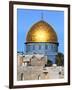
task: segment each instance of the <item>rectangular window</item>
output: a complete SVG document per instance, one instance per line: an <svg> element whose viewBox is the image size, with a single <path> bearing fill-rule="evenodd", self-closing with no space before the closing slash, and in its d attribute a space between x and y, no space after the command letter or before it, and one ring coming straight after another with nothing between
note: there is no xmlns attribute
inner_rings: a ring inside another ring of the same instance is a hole
<svg viewBox="0 0 72 90"><path fill-rule="evenodd" d="M41 50L41 45L39 45L39 50Z"/></svg>
<svg viewBox="0 0 72 90"><path fill-rule="evenodd" d="M33 45L33 50L35 50L35 45Z"/></svg>
<svg viewBox="0 0 72 90"><path fill-rule="evenodd" d="M45 45L45 49L48 49L48 45Z"/></svg>

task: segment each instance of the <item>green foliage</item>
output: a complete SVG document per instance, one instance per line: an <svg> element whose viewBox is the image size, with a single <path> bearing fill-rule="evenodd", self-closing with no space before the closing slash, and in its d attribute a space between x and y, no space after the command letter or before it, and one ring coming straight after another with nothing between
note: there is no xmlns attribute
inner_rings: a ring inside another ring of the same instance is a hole
<svg viewBox="0 0 72 90"><path fill-rule="evenodd" d="M48 59L47 62L47 66L52 66L52 61Z"/></svg>
<svg viewBox="0 0 72 90"><path fill-rule="evenodd" d="M64 66L64 57L63 53L61 53L59 52L56 57L56 61L54 62L58 65L56 66Z"/></svg>

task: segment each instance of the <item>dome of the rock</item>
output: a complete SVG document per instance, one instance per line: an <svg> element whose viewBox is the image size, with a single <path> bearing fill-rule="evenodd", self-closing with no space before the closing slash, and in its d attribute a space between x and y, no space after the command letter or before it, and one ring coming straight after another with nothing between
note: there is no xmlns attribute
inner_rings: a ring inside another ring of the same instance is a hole
<svg viewBox="0 0 72 90"><path fill-rule="evenodd" d="M26 44L25 42L26 46L26 54L32 54L30 55L35 54L39 54L46 55L48 60L51 60L53 64L55 63L57 52L58 54L58 40L57 35L55 31L51 25L46 22L42 20L38 22L34 24L33 24L27 33L26 40Z"/></svg>
<svg viewBox="0 0 72 90"><path fill-rule="evenodd" d="M32 26L27 34L26 41L27 42L53 42L57 43L58 41L56 33L52 27L53 26L49 25L47 22L40 20L42 21L40 21L36 23Z"/></svg>

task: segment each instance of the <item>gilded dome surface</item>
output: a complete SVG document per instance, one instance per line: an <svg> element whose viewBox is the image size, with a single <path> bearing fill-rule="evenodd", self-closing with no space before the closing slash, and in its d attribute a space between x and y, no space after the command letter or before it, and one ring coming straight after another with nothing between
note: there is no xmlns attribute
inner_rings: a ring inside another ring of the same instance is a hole
<svg viewBox="0 0 72 90"><path fill-rule="evenodd" d="M26 41L27 42L58 42L58 41L56 33L52 27L46 22L41 20L42 21L40 21L36 23L32 26L27 34Z"/></svg>

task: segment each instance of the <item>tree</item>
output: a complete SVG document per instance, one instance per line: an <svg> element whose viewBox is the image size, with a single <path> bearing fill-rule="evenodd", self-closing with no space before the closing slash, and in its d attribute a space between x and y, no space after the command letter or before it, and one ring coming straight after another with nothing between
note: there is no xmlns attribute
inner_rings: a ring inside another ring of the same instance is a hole
<svg viewBox="0 0 72 90"><path fill-rule="evenodd" d="M52 61L48 59L47 62L47 66L52 66Z"/></svg>
<svg viewBox="0 0 72 90"><path fill-rule="evenodd" d="M63 53L59 52L56 57L56 61L54 62L58 65L56 66L64 66L64 57Z"/></svg>

